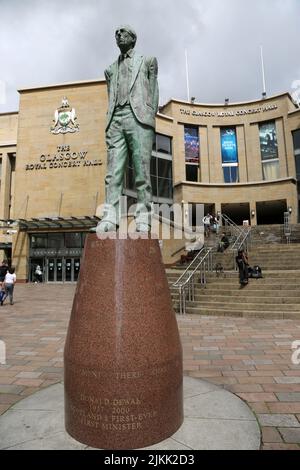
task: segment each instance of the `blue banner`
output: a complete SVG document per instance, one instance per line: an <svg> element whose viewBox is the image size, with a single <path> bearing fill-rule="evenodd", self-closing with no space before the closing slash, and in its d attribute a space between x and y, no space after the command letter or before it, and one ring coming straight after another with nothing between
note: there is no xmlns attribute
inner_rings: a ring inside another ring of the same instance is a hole
<svg viewBox="0 0 300 470"><path fill-rule="evenodd" d="M237 141L236 136L236 132L235 128L221 128L221 140L222 158L222 162L223 164L228 163L238 163Z"/></svg>

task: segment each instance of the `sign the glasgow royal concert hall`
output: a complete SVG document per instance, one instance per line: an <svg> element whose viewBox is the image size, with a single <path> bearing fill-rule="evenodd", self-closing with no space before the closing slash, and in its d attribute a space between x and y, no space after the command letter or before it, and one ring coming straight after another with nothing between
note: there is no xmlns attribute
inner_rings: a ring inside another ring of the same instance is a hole
<svg viewBox="0 0 300 470"><path fill-rule="evenodd" d="M198 117L229 117L242 116L260 113L275 110L279 107L275 104L273 105L269 105L252 108L247 109L247 108L236 110L231 110L219 112L220 111L199 111L182 108L180 109L180 113L183 115Z"/></svg>
<svg viewBox="0 0 300 470"><path fill-rule="evenodd" d="M57 145L57 153L53 154L43 154L39 157L39 161L36 163L29 163L25 165L25 171L65 168L86 167L103 165L101 159L88 160L87 157L88 151L84 150L75 151L68 145ZM53 125L50 129L51 134L61 134L74 133L79 131L79 125L77 122L77 116L74 108L71 108L66 97L63 97L61 106L54 113Z"/></svg>

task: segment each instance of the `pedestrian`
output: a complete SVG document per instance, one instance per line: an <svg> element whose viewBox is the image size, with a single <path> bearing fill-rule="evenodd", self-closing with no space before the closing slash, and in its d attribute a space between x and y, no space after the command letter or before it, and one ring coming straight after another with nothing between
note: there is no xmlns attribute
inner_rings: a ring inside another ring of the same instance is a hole
<svg viewBox="0 0 300 470"><path fill-rule="evenodd" d="M224 232L218 246L218 252L222 252L222 253L229 247L230 243L228 238L225 232Z"/></svg>
<svg viewBox="0 0 300 470"><path fill-rule="evenodd" d="M205 237L209 237L210 235L211 217L211 216L209 213L203 218L204 230L204 235Z"/></svg>
<svg viewBox="0 0 300 470"><path fill-rule="evenodd" d="M41 283L43 279L42 278L42 271L40 265L37 265L35 271L35 282L37 283Z"/></svg>
<svg viewBox="0 0 300 470"><path fill-rule="evenodd" d="M0 283L2 284L4 282L5 276L8 271L8 264L6 260L3 260L0 267Z"/></svg>
<svg viewBox="0 0 300 470"><path fill-rule="evenodd" d="M16 280L15 267L11 267L5 276L4 282L5 290L5 295L1 301L2 306L4 302L8 295L9 296L10 304L10 305L14 305L13 298L14 287Z"/></svg>
<svg viewBox="0 0 300 470"><path fill-rule="evenodd" d="M239 271L239 280L241 287L243 287L248 284L248 267L249 265L247 256L243 249L239 249L237 257L236 255L236 261Z"/></svg>

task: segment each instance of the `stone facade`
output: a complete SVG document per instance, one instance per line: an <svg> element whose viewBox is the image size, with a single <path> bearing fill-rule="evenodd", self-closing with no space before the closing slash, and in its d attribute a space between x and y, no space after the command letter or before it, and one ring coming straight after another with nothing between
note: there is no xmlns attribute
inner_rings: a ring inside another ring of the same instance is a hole
<svg viewBox="0 0 300 470"><path fill-rule="evenodd" d="M0 114L0 151L2 162L0 201L0 217L2 221L0 247L3 251L12 242L12 260L17 269L19 280L27 280L29 276L29 233L87 231L86 226L57 227L38 224L23 229L12 235L9 222L15 221L44 220L51 218L60 219L92 217L101 214L99 207L104 201L104 181L106 170L105 128L107 104L106 84L104 80L91 81L20 90L20 105L18 113ZM300 128L300 110L296 107L288 93L252 102L222 105L205 105L180 101L173 99L161 108L156 121L156 132L172 138L174 202L203 203L208 207L212 206L216 213L233 204L247 205L251 224L257 225L257 204L285 201L286 207L292 209L291 222L298 223L298 196L292 131ZM275 122L278 145L279 167L279 178L274 181L263 181L259 134L259 124L271 121ZM224 127L235 127L238 151L239 183L225 184L222 167L220 129ZM200 149L199 177L197 182L186 181L184 126L192 126L199 129ZM51 132L62 124L56 119L65 99L67 103L72 132ZM164 243L163 253L165 262L170 265L183 242Z"/></svg>

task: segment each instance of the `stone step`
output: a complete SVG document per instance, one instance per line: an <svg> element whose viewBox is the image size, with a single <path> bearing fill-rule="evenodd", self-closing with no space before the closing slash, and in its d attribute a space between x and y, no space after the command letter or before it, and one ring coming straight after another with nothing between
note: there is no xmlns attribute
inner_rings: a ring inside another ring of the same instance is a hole
<svg viewBox="0 0 300 470"><path fill-rule="evenodd" d="M202 308L200 309L192 307L186 307L186 314L195 314L203 316L238 317L252 318L271 319L300 319L300 311L296 312L290 312L286 311L282 312L270 310L259 311L253 310L237 310L233 311L229 309L225 308L220 309L214 308Z"/></svg>
<svg viewBox="0 0 300 470"><path fill-rule="evenodd" d="M268 286L271 288L276 286L285 288L287 287L291 288L300 289L300 281L299 277L280 277L278 276L274 277L265 277L258 279L249 278L249 285L257 287L262 286L266 287ZM212 285L216 285L217 288L223 286L227 288L234 287L239 280L239 276L237 272L234 276L226 277L212 278L206 277L206 285L209 289ZM171 286L176 283L178 279L174 278L175 279L169 279L169 285ZM194 284L200 287L202 286L199 280Z"/></svg>
<svg viewBox="0 0 300 470"><path fill-rule="evenodd" d="M290 298L295 299L299 299L299 305L300 303L300 294L296 294L294 289L280 289L282 290L275 289L265 290L267 289L257 290L241 289L238 286L235 290L217 289L209 289L205 288L195 290L196 296L205 296L209 297L226 296L228 301L228 297L232 296L244 298L253 297L259 296L259 297L275 299L279 298L286 299ZM171 289L171 295L179 295L175 289Z"/></svg>
<svg viewBox="0 0 300 470"><path fill-rule="evenodd" d="M247 286L247 292L259 292L263 291L270 292L275 292L284 293L285 296L292 295L298 295L300 289L300 285L296 285L288 286L282 284L280 285L275 284L269 285L265 285L258 283L255 285L250 282ZM219 293L224 292L232 292L237 293L241 290L239 282L238 281L225 287L223 284L206 284L205 286L199 285L195 285L195 293L201 293L204 289L210 296L215 292ZM179 291L178 287L175 287L172 285L169 286L171 292Z"/></svg>
<svg viewBox="0 0 300 470"><path fill-rule="evenodd" d="M294 296L296 297L288 296L266 296L264 292L259 295L259 296L243 294L223 295L212 295L211 293L207 293L204 289L201 294L196 294L194 301L197 302L207 303L208 302L221 302L227 305L231 302L236 300L240 302L243 300L245 303L258 304L264 304L287 305L297 305L300 311L300 296ZM245 291L245 288L240 290Z"/></svg>
<svg viewBox="0 0 300 470"><path fill-rule="evenodd" d="M266 306L264 303L260 304L256 303L226 302L226 305L224 305L224 302L210 301L212 302L202 301L195 302L189 302L186 304L194 308L210 308L212 307L220 309L225 307L225 308L233 311L238 310L253 310L262 311L266 310ZM300 311L300 305L296 304L277 304L272 303L274 304L268 305L269 309L275 311L293 311L291 312Z"/></svg>
<svg viewBox="0 0 300 470"><path fill-rule="evenodd" d="M262 282L265 280L277 280L281 279L285 280L289 279L293 279L300 282L300 270L295 271L291 270L285 270L270 271L266 270L262 272L263 278L259 280ZM225 279L227 280L234 279L238 276L238 271L226 271L218 277L217 277L215 272L205 274L208 281L219 281ZM178 273L174 272L176 273L171 273L167 274L167 278L172 282L174 280L178 280L182 273Z"/></svg>

